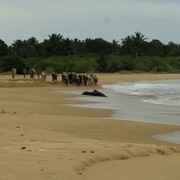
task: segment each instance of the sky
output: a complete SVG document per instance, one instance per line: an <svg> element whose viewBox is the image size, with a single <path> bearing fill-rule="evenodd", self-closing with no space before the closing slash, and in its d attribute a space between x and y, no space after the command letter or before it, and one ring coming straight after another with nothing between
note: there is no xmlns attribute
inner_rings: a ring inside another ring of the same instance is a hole
<svg viewBox="0 0 180 180"><path fill-rule="evenodd" d="M41 42L53 33L60 34L65 38L76 39L83 40L87 38L102 38L107 41L112 42L114 39L120 43L122 39L127 37L129 35L134 35L136 31L141 33L147 38L147 42L153 39L157 39L166 44L171 41L180 45L180 0L0 0L0 39L4 41L6 44L11 45L14 41L19 39L24 40L34 37L40 42Z"/></svg>

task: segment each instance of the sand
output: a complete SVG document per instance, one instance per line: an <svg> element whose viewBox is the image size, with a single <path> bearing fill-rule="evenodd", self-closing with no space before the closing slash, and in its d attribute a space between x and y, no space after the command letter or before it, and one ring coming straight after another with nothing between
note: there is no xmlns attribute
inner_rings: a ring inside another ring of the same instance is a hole
<svg viewBox="0 0 180 180"><path fill-rule="evenodd" d="M76 96L69 93L64 93L63 91L95 89L100 89L101 85L115 83L121 81L153 80L158 79L175 79L180 78L180 74L98 74L99 82L98 87L81 87L72 86L66 87L60 83L52 86L50 76L48 76L47 82L42 82L38 79L32 80L28 77L24 79L19 74L14 81L9 75L0 75L0 179L15 180L36 180L45 179L62 180L76 180L85 179L92 180L107 179L115 180L119 179L126 180L142 180L146 179L161 180L179 180L180 174L179 170L180 166L180 146L159 141L152 138L153 135L172 132L180 130L179 126L144 123L106 119L112 115L112 110L105 110L65 106L64 104L78 103L68 98ZM58 90L64 90L59 93Z"/></svg>

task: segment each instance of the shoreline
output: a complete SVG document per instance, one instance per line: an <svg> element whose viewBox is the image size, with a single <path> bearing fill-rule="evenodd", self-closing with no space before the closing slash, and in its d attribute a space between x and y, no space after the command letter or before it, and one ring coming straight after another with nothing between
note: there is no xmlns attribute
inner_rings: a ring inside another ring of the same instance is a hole
<svg viewBox="0 0 180 180"><path fill-rule="evenodd" d="M79 86L81 87L71 86L67 87L59 83L58 85L52 85L50 82L52 77L48 76L47 83L44 84L38 80L33 81L31 80L27 82L19 75L14 83L13 88L9 91L15 91L12 89L22 89L31 87L37 89L41 92L41 88L46 89L46 93L50 94L51 98L53 93L54 95L53 104L56 100L56 107L51 108L51 111L47 111L44 109L35 110L35 112L30 112L27 107L23 108L21 114L25 109L25 113L39 114L44 113L45 110L47 114L52 115L68 116L70 115L80 117L86 117L103 119L106 121L110 120L110 123L116 121L121 122L122 124L126 123L139 124L145 124L143 125L151 124L154 126L159 126L169 127L173 127L168 131L166 130L161 132L155 131L150 138L155 135L169 134L174 132L179 131L179 126L171 124L165 124L149 122L126 120L120 119L116 119L112 118L112 116L114 109L100 109L89 107L83 108L84 104L91 103L93 101L84 100L80 100L76 99L78 94L79 97L82 94L72 93L73 92L82 90L82 92L87 89L91 91L95 88L101 91L104 84L109 84L123 82L133 82L141 80L151 80L174 79L180 79L180 74L141 74L121 74L117 73L111 74L106 74L102 73L98 75L100 81L99 85L94 87L87 87ZM12 81L10 77L6 75L5 78L5 82L8 84ZM152 142L167 144L171 142L158 141L158 139L154 139ZM78 104L82 104L82 106L70 108L69 103L74 105ZM7 87L5 84L5 91L9 89L9 85ZM61 98L58 102L56 95ZM27 91L30 96L31 92L30 89ZM59 108L63 108L63 111L59 112ZM0 81L4 78L3 76L0 76ZM3 112L4 108L6 112L6 107L1 109ZM13 113L13 109L7 111L10 111ZM98 100L94 102L99 103ZM50 99L48 98L45 103ZM11 94L13 92L8 92ZM48 109L47 105L46 109ZM62 97L59 96L64 96Z"/></svg>
<svg viewBox="0 0 180 180"><path fill-rule="evenodd" d="M55 92L58 90L70 91L75 90L91 90L95 87L79 87L73 86L65 87L60 84L53 86L50 81L50 77L48 77L48 82L37 87L37 83L26 81L20 80L14 81L11 89L11 81L7 82L7 78L0 76L1 85L7 83L9 87L5 86L0 88L0 130L1 134L0 151L1 156L0 169L0 177L3 179L31 179L35 180L44 179L58 179L62 178L67 179L92 179L97 180L109 174L112 180L119 179L121 174L116 173L116 169L112 163L117 162L116 167L122 167L124 162L130 167L131 161L137 156L136 168L144 161L146 167L151 169L154 165L154 162L158 162L157 168L161 166L160 162L168 162L163 171L159 171L159 180L166 179L164 172L168 172L170 177L178 180L175 175L180 175L178 170L175 168L180 159L180 146L173 144L153 139L151 135L168 133L180 130L179 126L135 122L106 119L106 117L111 115L112 110L106 110L64 106L64 104L79 103L78 101L72 101L70 98L76 97L76 95ZM104 84L109 84L121 81L132 81L140 79L180 78L180 75L163 75L139 74L135 75L107 74L98 74L99 81L98 89ZM128 167L124 171L125 175L124 178L129 179L133 177L138 180L139 176L137 172L131 173ZM143 175L148 179L148 174ZM97 171L91 171L94 167ZM113 170L115 174L110 173Z"/></svg>

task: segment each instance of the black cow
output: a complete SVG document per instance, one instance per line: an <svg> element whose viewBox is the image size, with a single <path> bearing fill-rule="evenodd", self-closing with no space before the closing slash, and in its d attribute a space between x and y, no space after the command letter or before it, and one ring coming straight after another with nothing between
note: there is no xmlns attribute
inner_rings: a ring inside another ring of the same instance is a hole
<svg viewBox="0 0 180 180"><path fill-rule="evenodd" d="M52 73L52 84L54 84L58 82L57 79L58 75L54 73Z"/></svg>

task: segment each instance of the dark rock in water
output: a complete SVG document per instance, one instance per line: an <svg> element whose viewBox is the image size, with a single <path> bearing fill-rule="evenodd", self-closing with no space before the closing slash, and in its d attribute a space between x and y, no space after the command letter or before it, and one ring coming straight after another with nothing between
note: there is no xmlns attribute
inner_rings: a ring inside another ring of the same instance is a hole
<svg viewBox="0 0 180 180"><path fill-rule="evenodd" d="M106 95L96 90L92 91L85 91L81 94L84 95L90 95L94 96L107 97Z"/></svg>
<svg viewBox="0 0 180 180"><path fill-rule="evenodd" d="M25 145L24 147L21 147L21 149L26 149Z"/></svg>

